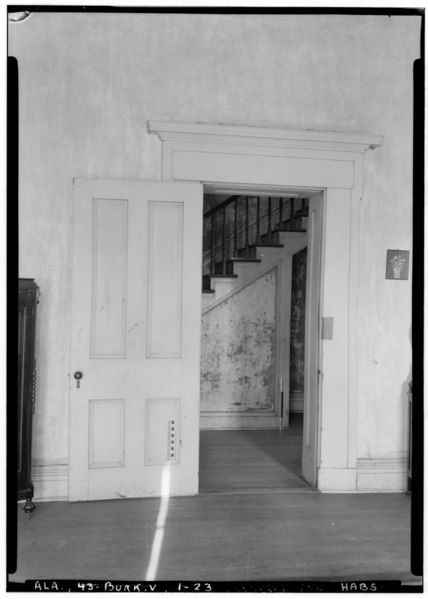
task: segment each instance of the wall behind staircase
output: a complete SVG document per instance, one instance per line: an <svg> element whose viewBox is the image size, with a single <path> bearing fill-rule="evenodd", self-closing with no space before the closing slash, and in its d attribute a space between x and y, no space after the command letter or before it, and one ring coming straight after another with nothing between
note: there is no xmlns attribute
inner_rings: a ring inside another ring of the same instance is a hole
<svg viewBox="0 0 428 599"><path fill-rule="evenodd" d="M240 427L240 415L273 413L275 397L276 291L276 273L274 269L224 300L202 316L201 395L201 411L207 415L222 412L231 416L231 426Z"/></svg>
<svg viewBox="0 0 428 599"><path fill-rule="evenodd" d="M67 494L69 353L71 266L72 183L74 176L153 180L161 179L161 142L147 131L148 119L304 129L385 135L382 147L366 154L364 166L364 195L361 199L361 216L358 336L360 340L358 375L359 410L356 419L359 459L403 459L406 449L406 384L411 375L411 281L385 281L386 248L412 249L412 157L413 61L420 57L420 16L332 15L107 14L87 13L35 12L23 22L8 24L9 54L17 58L19 66L19 159L20 277L34 277L41 288L37 341L38 393L34 432L34 458L44 473L46 484L36 479L36 495L61 496Z"/></svg>

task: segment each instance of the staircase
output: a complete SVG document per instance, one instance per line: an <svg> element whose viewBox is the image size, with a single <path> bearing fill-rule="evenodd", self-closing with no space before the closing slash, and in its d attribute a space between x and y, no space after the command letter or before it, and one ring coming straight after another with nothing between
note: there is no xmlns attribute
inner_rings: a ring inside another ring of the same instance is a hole
<svg viewBox="0 0 428 599"><path fill-rule="evenodd" d="M204 252L202 294L201 412L201 428L222 429L232 428L253 429L277 428L280 411L279 382L283 379L285 401L287 408L289 397L289 360L287 347L290 343L290 317L292 268L293 256L307 246L307 224L308 200L302 198L230 196L205 212L204 219ZM284 426L288 426L288 411L282 421Z"/></svg>
<svg viewBox="0 0 428 599"><path fill-rule="evenodd" d="M204 213L204 241L202 291L203 295L202 308L203 312L233 291L244 286L262 274L272 264L277 262L284 248L294 253L301 244L301 240L306 238L309 200L304 198L269 197L233 195Z"/></svg>

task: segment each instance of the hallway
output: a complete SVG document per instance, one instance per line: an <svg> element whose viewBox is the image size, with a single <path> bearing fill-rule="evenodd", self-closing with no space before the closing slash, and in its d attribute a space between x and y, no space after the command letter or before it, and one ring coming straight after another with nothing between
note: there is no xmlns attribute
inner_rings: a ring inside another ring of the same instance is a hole
<svg viewBox="0 0 428 599"><path fill-rule="evenodd" d="M290 427L286 430L202 430L200 434L200 470L199 475L200 493L223 493L280 492L315 492L301 477L303 414L292 414L290 418Z"/></svg>

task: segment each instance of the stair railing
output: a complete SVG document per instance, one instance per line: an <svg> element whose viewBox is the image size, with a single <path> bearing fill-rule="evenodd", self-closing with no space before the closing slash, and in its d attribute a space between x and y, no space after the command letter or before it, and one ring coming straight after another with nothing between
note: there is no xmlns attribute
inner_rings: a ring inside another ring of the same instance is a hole
<svg viewBox="0 0 428 599"><path fill-rule="evenodd" d="M261 196L250 196L234 195L204 213L204 246L203 275L227 275L227 263L230 258L237 257L251 259L251 245L274 245L274 233L279 230L299 230L297 218L307 214L308 200L300 198L289 198L269 196L265 202Z"/></svg>

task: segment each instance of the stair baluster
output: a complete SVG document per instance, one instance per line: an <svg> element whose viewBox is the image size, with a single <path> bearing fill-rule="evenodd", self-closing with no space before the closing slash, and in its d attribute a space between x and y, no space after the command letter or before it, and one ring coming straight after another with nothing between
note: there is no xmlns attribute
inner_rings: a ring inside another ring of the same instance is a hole
<svg viewBox="0 0 428 599"><path fill-rule="evenodd" d="M294 231L295 229L295 210L294 199L293 197L290 201L290 230Z"/></svg>
<svg viewBox="0 0 428 599"><path fill-rule="evenodd" d="M279 215L278 226L280 229L283 225L283 199L281 196L279 199Z"/></svg>
<svg viewBox="0 0 428 599"><path fill-rule="evenodd" d="M245 257L249 257L250 252L249 247L249 198L247 195L245 198Z"/></svg>
<svg viewBox="0 0 428 599"><path fill-rule="evenodd" d="M272 242L272 209L271 198L269 195L268 202L268 228L267 232L268 236L268 243L271 244Z"/></svg>
<svg viewBox="0 0 428 599"><path fill-rule="evenodd" d="M238 203L236 198L235 197L234 204L234 236L233 255L237 257L238 251Z"/></svg>
<svg viewBox="0 0 428 599"><path fill-rule="evenodd" d="M215 273L215 251L214 230L214 213L212 213L211 216L211 251L210 258L211 256L210 267L210 271L212 275Z"/></svg>
<svg viewBox="0 0 428 599"><path fill-rule="evenodd" d="M226 226L226 206L223 206L222 215L222 251L221 272L222 274L226 274L226 234L225 236L226 230L225 232Z"/></svg>
<svg viewBox="0 0 428 599"><path fill-rule="evenodd" d="M257 199L257 207L256 226L256 244L259 244L260 242L260 196L258 196Z"/></svg>

